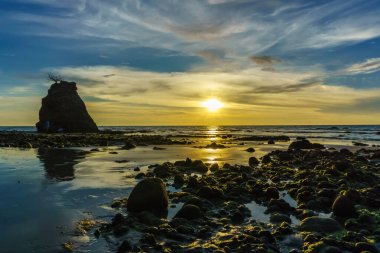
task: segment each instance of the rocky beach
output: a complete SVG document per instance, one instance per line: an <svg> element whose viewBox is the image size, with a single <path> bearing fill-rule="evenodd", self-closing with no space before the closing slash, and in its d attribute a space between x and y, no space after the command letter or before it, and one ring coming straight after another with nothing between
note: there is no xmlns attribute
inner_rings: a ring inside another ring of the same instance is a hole
<svg viewBox="0 0 380 253"><path fill-rule="evenodd" d="M314 138L303 130L275 132L263 134L263 129L233 127L212 127L197 132L197 128L180 129L150 127L116 131L101 129L99 133L79 134L70 133L40 134L28 131L3 131L0 135L0 154L4 157L14 157L0 164L8 177L14 176L13 187L6 189L2 187L4 193L11 189L33 184L32 179L20 172L21 157L26 156L26 169L35 163L43 165L43 178L51 186L42 191L64 199L48 204L54 206L52 214L69 210L69 214L56 216L61 225L50 224L57 234L52 245L42 240L35 247L37 252L258 252L379 252L380 232L380 153L375 140L360 142L367 146L356 145L357 141L351 140L351 145L347 145L344 140L328 138ZM16 252L22 247L2 241L6 252ZM17 198L7 200L9 206L24 205ZM12 213L4 218L10 222L18 217ZM33 212L23 218L34 220ZM45 212L42 207L34 207L36 212ZM325 131L331 137L332 130L326 127ZM6 233L3 240L8 238Z"/></svg>

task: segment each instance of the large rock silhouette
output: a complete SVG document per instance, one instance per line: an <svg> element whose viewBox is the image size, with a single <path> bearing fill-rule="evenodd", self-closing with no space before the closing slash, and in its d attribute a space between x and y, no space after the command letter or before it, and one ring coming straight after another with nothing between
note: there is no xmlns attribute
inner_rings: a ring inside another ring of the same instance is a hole
<svg viewBox="0 0 380 253"><path fill-rule="evenodd" d="M89 114L84 103L78 94L77 87L75 82L60 81L51 85L50 89L48 91L48 95L42 99L42 105L39 114L39 122L36 123L37 131L40 132L97 132L98 130L97 126Z"/></svg>

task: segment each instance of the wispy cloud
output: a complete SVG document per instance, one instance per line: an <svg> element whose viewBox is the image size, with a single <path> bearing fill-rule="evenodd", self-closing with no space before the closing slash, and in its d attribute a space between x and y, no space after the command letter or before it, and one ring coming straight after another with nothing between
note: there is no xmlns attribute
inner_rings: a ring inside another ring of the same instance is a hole
<svg viewBox="0 0 380 253"><path fill-rule="evenodd" d="M375 1L367 1L364 5L360 0L347 1L343 2L339 0L312 4L306 4L302 1L287 3L279 1L239 1L225 0L193 1L163 0L158 2L150 1L125 0L120 1L81 0L69 3L71 14L68 18L59 10L62 15L54 15L19 13L10 14L10 18L20 21L37 23L41 26L32 26L31 30L36 34L58 36L88 36L112 39L145 46L154 46L194 52L209 47L216 47L230 50L230 52L241 56L248 53L257 54L275 45L280 45L283 50L302 48L320 48L331 47L347 43L355 43L380 36L380 23L377 10L371 8ZM55 7L63 7L59 1L52 1L30 0L34 2L42 3Z"/></svg>
<svg viewBox="0 0 380 253"><path fill-rule="evenodd" d="M371 58L359 63L357 63L350 66L345 69L344 70L345 73L353 75L358 74L366 74L373 73L379 71L380 71L380 58Z"/></svg>
<svg viewBox="0 0 380 253"><path fill-rule="evenodd" d="M321 85L320 83L316 82L303 82L305 83L292 84L288 85L270 86L261 86L254 89L253 92L258 93L284 93L297 92L303 89L304 89L315 86Z"/></svg>
<svg viewBox="0 0 380 253"><path fill-rule="evenodd" d="M255 55L250 57L250 59L256 64L260 66L262 66L262 70L267 71L274 71L273 65L274 65L281 62L281 60L270 56L264 55L260 56L258 55Z"/></svg>

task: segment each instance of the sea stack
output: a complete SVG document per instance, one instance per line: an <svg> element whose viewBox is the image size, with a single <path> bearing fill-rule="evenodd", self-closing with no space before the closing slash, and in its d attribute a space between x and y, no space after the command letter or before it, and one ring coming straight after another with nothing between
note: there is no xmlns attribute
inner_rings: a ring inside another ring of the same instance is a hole
<svg viewBox="0 0 380 253"><path fill-rule="evenodd" d="M97 126L89 114L84 103L77 92L77 87L75 82L60 81L60 82L53 83L48 91L48 95L42 99L42 105L39 114L39 122L36 123L37 131L40 132L76 132L80 133L89 132L97 132L98 130Z"/></svg>

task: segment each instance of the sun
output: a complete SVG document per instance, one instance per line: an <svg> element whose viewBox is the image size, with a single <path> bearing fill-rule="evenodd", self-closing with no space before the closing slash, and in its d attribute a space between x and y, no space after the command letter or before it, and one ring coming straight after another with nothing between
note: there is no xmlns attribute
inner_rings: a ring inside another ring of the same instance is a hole
<svg viewBox="0 0 380 253"><path fill-rule="evenodd" d="M223 103L216 99L210 99L206 101L205 101L202 103L203 107L207 108L210 112L215 112L224 106Z"/></svg>

